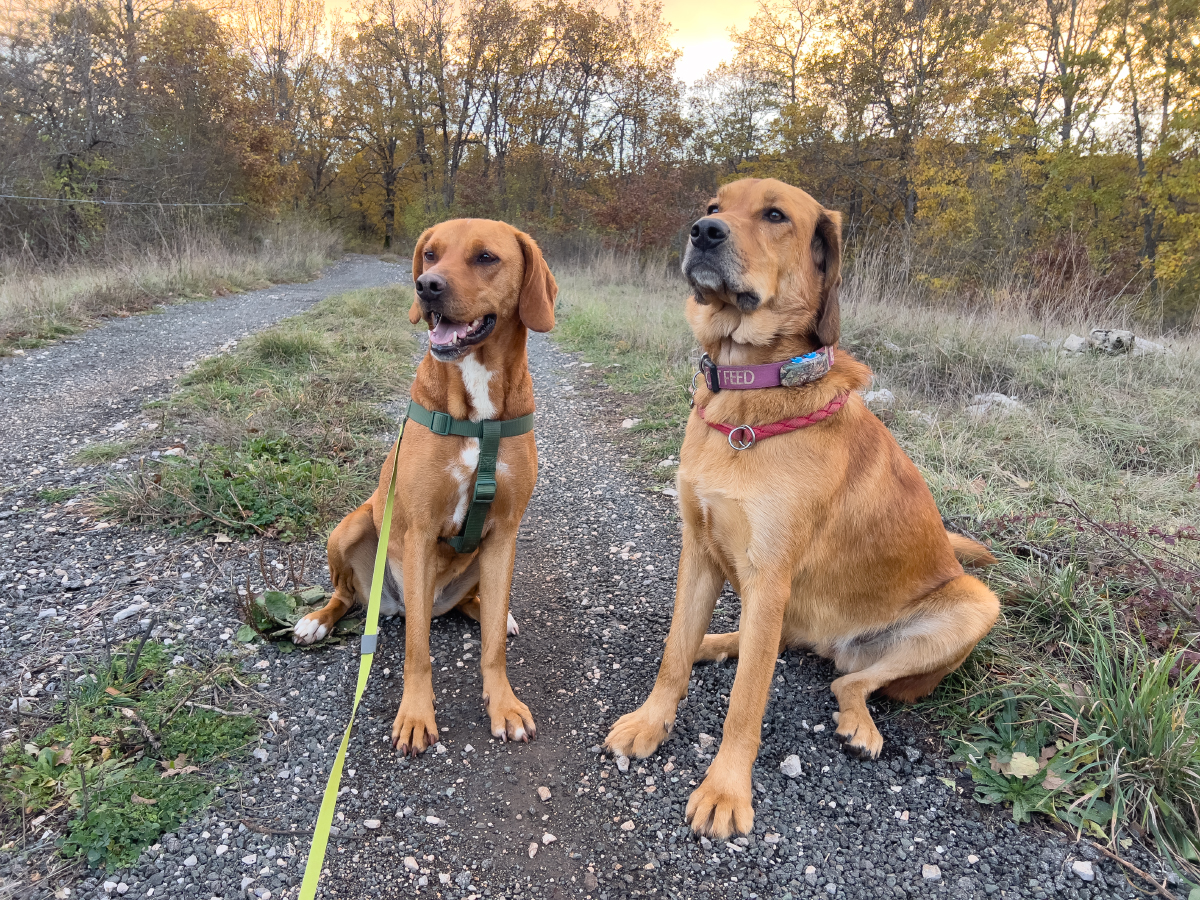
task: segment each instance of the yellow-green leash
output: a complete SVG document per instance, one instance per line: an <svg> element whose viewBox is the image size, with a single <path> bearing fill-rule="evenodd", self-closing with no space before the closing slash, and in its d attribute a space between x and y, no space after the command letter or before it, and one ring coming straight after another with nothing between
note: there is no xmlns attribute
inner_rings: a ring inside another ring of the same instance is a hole
<svg viewBox="0 0 1200 900"><path fill-rule="evenodd" d="M403 424L395 445L369 598L366 621L361 641L360 667L351 715L331 770L314 830L313 838L299 895L299 900L314 900L322 868L338 795L341 775L357 710L367 684L377 643L378 622L390 531L400 442L403 432Z"/></svg>

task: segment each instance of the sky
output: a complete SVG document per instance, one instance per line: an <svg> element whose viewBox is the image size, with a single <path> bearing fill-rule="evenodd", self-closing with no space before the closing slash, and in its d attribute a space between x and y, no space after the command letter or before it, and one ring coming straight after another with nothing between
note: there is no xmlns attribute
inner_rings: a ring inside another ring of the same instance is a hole
<svg viewBox="0 0 1200 900"><path fill-rule="evenodd" d="M663 9L664 18L676 29L671 38L672 46L684 52L677 63L677 75L689 84L704 76L707 71L723 61L729 61L733 54L733 47L728 37L729 27L744 28L757 8L757 0L664 0Z"/></svg>

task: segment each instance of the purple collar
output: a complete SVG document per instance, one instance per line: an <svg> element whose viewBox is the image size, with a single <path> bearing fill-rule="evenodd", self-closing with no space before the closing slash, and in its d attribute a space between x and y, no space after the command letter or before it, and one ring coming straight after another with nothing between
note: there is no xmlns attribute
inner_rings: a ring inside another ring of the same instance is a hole
<svg viewBox="0 0 1200 900"><path fill-rule="evenodd" d="M798 386L808 384L818 380L829 372L834 362L834 349L827 346L808 354L783 361L751 366L717 366L706 353L701 359L697 375L693 377L693 389L697 377L703 378L706 385L714 393L723 390L744 390L784 386Z"/></svg>

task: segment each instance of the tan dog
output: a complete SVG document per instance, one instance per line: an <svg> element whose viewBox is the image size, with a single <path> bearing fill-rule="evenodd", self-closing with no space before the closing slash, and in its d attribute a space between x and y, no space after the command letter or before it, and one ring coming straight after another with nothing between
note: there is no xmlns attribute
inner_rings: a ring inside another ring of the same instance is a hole
<svg viewBox="0 0 1200 900"><path fill-rule="evenodd" d="M752 828L751 776L777 653L787 647L810 647L847 673L831 684L841 709L836 736L853 755L876 758L884 744L865 703L875 690L908 702L926 694L962 662L998 616L998 598L978 580L964 573L955 552L974 562L995 561L984 547L945 530L929 488L888 431L854 392L871 380L867 367L840 351L829 373L804 386L741 390L698 389L681 454L677 488L684 527L673 618L656 684L644 706L618 720L607 737L608 748L644 758L660 745L672 728L694 661L739 657L720 749L686 809L693 830L722 838ZM774 180L744 180L723 186L693 230L682 267L696 293L687 303L687 318L703 348L718 366L744 366L780 361L835 345L839 337L840 219L800 190ZM843 407L815 425L760 440L742 452L708 422L759 426L810 414L848 394ZM740 632L705 636L715 602L727 579L742 598Z"/></svg>
<svg viewBox="0 0 1200 900"><path fill-rule="evenodd" d="M518 527L536 483L537 461L534 433L502 438L496 472L497 489L477 551L459 555L445 541L461 529L473 490L480 449L478 439L438 435L410 419L400 446L382 613L405 615L404 692L391 734L400 753L418 754L438 740L429 649L431 617L456 608L481 622L481 665L484 697L494 737L527 740L537 733L529 709L514 694L506 674L506 632L516 630L508 610ZM408 314L413 325L424 319L431 325L430 349L417 368L410 396L426 408L473 421L514 419L533 412L535 403L526 347L527 329L544 332L553 328L557 285L537 245L529 236L502 222L466 219L446 222L426 230L417 242L412 265L417 296ZM322 638L354 604L367 604L392 461L390 453L373 496L338 525L328 540L328 557L334 593L326 606L300 620L293 639L304 644Z"/></svg>

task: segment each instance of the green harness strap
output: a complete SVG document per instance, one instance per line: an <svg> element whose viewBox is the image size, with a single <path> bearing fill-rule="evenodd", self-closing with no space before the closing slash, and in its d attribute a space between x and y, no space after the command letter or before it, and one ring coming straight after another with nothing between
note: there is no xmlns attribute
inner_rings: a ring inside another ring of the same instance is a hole
<svg viewBox="0 0 1200 900"><path fill-rule="evenodd" d="M447 539L447 543L458 553L470 553L478 547L488 510L496 495L495 471L498 459L500 439L524 434L532 430L534 417L532 413L510 420L486 420L479 422L455 419L443 412L432 412L415 401L410 401L407 417L438 435L451 435L477 438L480 442L477 473L472 500L462 529L457 536Z"/></svg>

